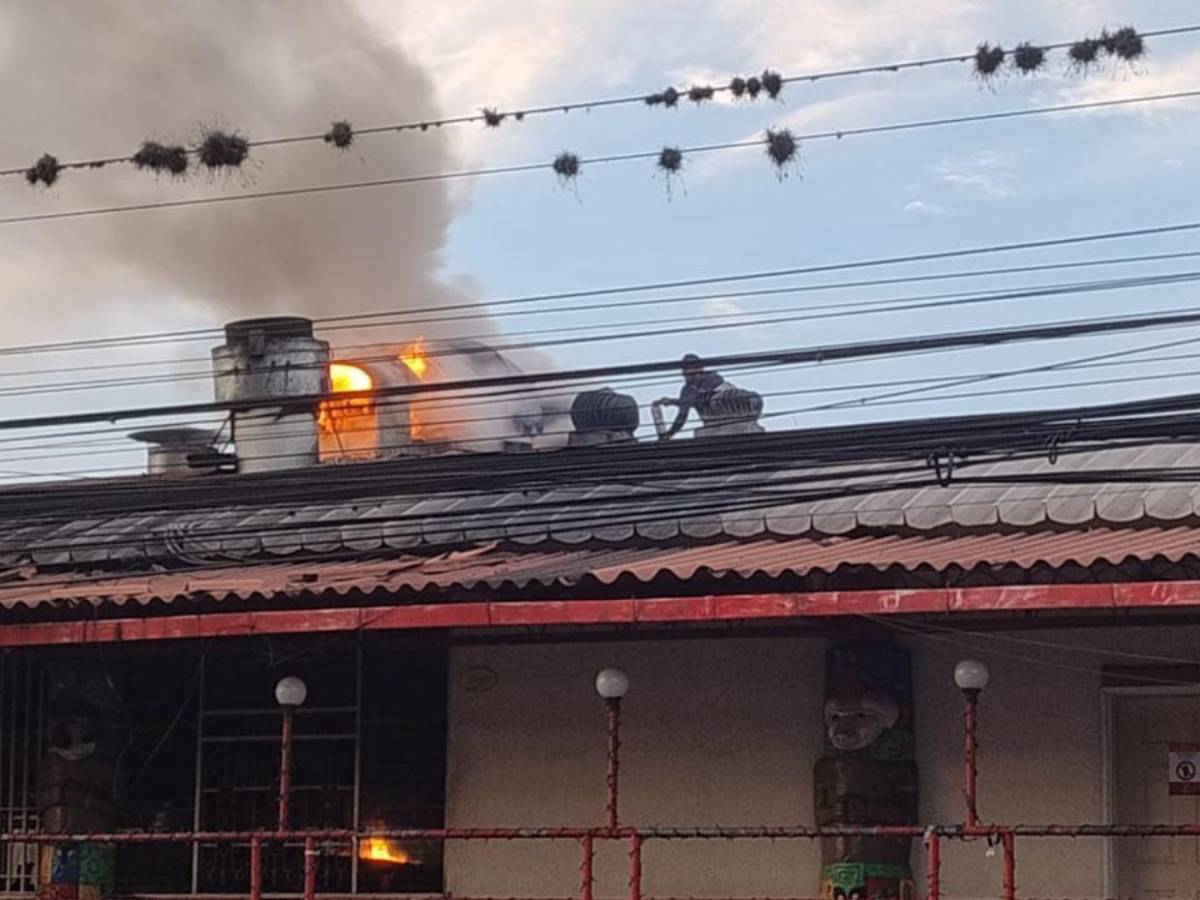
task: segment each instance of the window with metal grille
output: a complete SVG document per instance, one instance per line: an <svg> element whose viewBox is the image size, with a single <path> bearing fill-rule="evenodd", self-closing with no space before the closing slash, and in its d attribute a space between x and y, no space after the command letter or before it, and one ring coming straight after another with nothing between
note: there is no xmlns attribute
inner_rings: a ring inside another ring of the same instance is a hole
<svg viewBox="0 0 1200 900"><path fill-rule="evenodd" d="M9 831L37 830L37 767L43 747L45 680L57 671L87 671L118 696L119 777L113 787L119 812L118 831L274 831L278 818L281 712L272 691L283 675L298 675L309 685L308 699L295 715L290 827L343 829L441 827L444 820L446 701L446 648L385 638L367 640L351 635L329 648L329 642L232 640L201 647L180 644L31 657L42 662L0 656L0 825ZM123 894L240 894L249 886L249 846L192 844L119 845L116 888ZM439 892L442 888L441 844L407 845L379 840L322 845L317 870L318 891L342 893ZM298 894L302 881L303 847L266 842L263 849L263 889L270 894ZM0 893L28 894L36 887L36 847L0 845Z"/></svg>
<svg viewBox="0 0 1200 900"><path fill-rule="evenodd" d="M42 743L44 684L40 667L28 656L6 653L0 656L0 828L9 833L38 831L39 825L37 806L37 765ZM30 844L0 844L0 894L28 894L36 887L37 847Z"/></svg>

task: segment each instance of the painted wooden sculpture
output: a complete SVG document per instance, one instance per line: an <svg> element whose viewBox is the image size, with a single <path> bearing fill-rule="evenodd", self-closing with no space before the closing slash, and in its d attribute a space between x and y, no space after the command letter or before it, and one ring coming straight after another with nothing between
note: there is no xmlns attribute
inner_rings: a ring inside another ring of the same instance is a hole
<svg viewBox="0 0 1200 900"><path fill-rule="evenodd" d="M816 822L821 826L880 825L911 825L917 822L917 771L913 756L913 718L911 664L907 652L891 646L839 645L830 648L826 658L825 751L816 765L814 778ZM822 839L821 897L825 900L911 900L914 895L909 838L853 836Z"/></svg>

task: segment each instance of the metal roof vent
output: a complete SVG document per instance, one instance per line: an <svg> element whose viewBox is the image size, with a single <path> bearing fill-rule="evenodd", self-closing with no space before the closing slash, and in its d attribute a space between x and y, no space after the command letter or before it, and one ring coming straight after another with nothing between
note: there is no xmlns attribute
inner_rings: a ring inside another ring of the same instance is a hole
<svg viewBox="0 0 1200 900"><path fill-rule="evenodd" d="M147 474L158 477L186 478L216 473L228 458L214 448L215 432L201 428L187 427L164 427L135 431L128 435L131 439L147 444Z"/></svg>
<svg viewBox="0 0 1200 900"><path fill-rule="evenodd" d="M602 389L583 391L576 395L569 410L573 429L568 438L568 446L582 446L633 441L635 432L640 425L640 414L637 400L629 395L619 393L608 387Z"/></svg>

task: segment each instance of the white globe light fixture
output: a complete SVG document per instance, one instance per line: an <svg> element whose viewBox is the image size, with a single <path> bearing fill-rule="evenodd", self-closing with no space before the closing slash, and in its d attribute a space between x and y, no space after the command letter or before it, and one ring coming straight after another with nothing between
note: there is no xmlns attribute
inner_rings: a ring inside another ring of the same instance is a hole
<svg viewBox="0 0 1200 900"><path fill-rule="evenodd" d="M606 700L619 700L625 696L629 688L629 678L623 671L613 668L606 668L598 673L595 682L595 688L600 697Z"/></svg>
<svg viewBox="0 0 1200 900"><path fill-rule="evenodd" d="M294 676L287 676L280 680L275 687L275 697L279 705L285 708L295 708L303 705L307 696L307 686L303 680Z"/></svg>
<svg viewBox="0 0 1200 900"><path fill-rule="evenodd" d="M959 661L954 670L954 681L961 691L977 694L985 689L989 682L990 675L987 665L980 661L971 659Z"/></svg>

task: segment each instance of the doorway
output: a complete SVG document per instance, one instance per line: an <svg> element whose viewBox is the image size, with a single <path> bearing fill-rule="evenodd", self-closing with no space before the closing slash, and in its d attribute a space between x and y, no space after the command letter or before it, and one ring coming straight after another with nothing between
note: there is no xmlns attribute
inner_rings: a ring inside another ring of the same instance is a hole
<svg viewBox="0 0 1200 900"><path fill-rule="evenodd" d="M1200 796L1172 796L1169 792L1169 748L1172 743L1200 742L1200 694L1192 692L1152 693L1139 690L1110 694L1110 820L1118 824L1185 824L1200 821ZM1109 895L1151 898L1158 900L1200 900L1200 837L1164 838L1113 839L1110 850L1111 870L1115 888Z"/></svg>

